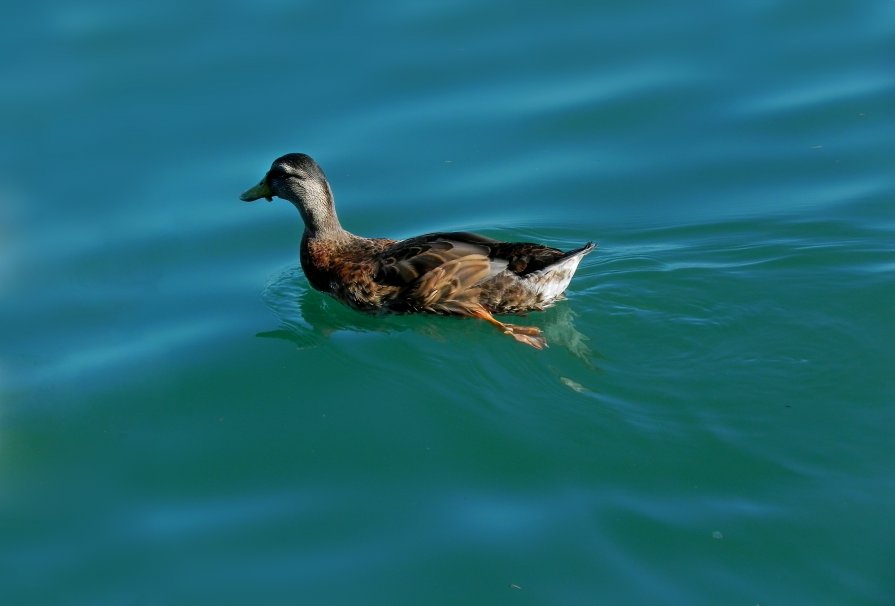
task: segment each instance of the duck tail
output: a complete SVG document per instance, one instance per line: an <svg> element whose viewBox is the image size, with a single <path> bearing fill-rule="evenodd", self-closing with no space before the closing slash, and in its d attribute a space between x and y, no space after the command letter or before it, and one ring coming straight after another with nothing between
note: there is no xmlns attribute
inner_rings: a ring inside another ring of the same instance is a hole
<svg viewBox="0 0 895 606"><path fill-rule="evenodd" d="M578 256L582 257L588 254L594 250L598 246L595 242L591 241L580 247L567 252L555 263L550 265L551 266L561 262L571 257Z"/></svg>
<svg viewBox="0 0 895 606"><path fill-rule="evenodd" d="M527 286L536 292L545 305L550 305L556 300L560 298L568 286L577 269L582 258L598 246L593 242L589 242L583 246L567 252L554 262L540 270L531 274L524 279Z"/></svg>

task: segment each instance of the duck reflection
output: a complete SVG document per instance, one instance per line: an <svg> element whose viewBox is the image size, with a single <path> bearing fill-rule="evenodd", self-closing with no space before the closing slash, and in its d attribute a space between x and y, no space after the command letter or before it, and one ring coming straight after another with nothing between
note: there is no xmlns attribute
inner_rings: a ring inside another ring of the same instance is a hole
<svg viewBox="0 0 895 606"><path fill-rule="evenodd" d="M332 334L340 331L359 332L395 332L412 328L393 316L371 316L353 311L334 300L310 288L300 269L295 267L283 271L268 282L262 294L263 300L280 320L280 328L259 333L258 337L288 340L300 348L314 347L328 340Z"/></svg>
<svg viewBox="0 0 895 606"><path fill-rule="evenodd" d="M295 267L283 271L269 281L262 294L264 301L280 320L280 327L274 330L257 333L257 337L287 340L302 349L316 346L328 340L332 334L340 331L390 333L412 331L440 341L445 341L459 330L479 328L478 323L466 322L462 319L407 315L368 315L354 311L325 295L310 288L300 269ZM577 315L567 303L561 301L557 306L533 317L546 335L552 348L563 348L589 364L594 355L588 343L589 338L575 328L574 320Z"/></svg>

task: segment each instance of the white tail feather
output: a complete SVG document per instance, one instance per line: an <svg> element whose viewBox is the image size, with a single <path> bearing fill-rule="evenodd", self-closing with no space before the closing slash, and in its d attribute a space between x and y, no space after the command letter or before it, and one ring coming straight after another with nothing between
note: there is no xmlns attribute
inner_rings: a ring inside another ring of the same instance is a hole
<svg viewBox="0 0 895 606"><path fill-rule="evenodd" d="M560 297L569 285L575 273L582 258L591 251L595 246L591 243L578 252L526 277L523 281L525 285L538 295L543 304L548 305Z"/></svg>

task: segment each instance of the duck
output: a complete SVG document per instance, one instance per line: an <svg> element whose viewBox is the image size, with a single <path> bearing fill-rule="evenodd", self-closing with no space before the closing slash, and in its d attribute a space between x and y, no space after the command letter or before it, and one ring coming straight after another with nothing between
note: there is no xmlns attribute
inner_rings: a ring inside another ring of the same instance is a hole
<svg viewBox="0 0 895 606"><path fill-rule="evenodd" d="M544 349L548 344L539 328L499 321L494 315L521 315L546 309L562 299L582 258L596 247L593 241L568 252L532 242L505 242L469 232L434 232L401 240L357 236L344 229L338 219L331 187L322 169L313 158L303 153L289 153L276 159L258 184L241 194L240 199L247 202L277 197L292 203L298 210L305 226L300 245L300 264L310 286L361 312L406 314L417 313L467 317L485 321L519 342L537 349Z"/></svg>

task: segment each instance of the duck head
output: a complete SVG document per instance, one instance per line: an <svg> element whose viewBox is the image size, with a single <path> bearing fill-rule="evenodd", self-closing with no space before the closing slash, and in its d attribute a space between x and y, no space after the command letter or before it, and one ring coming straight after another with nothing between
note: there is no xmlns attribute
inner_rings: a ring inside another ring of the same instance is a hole
<svg viewBox="0 0 895 606"><path fill-rule="evenodd" d="M239 199L249 202L264 198L271 202L274 196L290 201L297 207L304 221L307 230L313 234L324 231L341 230L335 211L332 193L324 173L317 163L308 155L301 153L289 153L275 160L262 180L255 186L244 192Z"/></svg>

